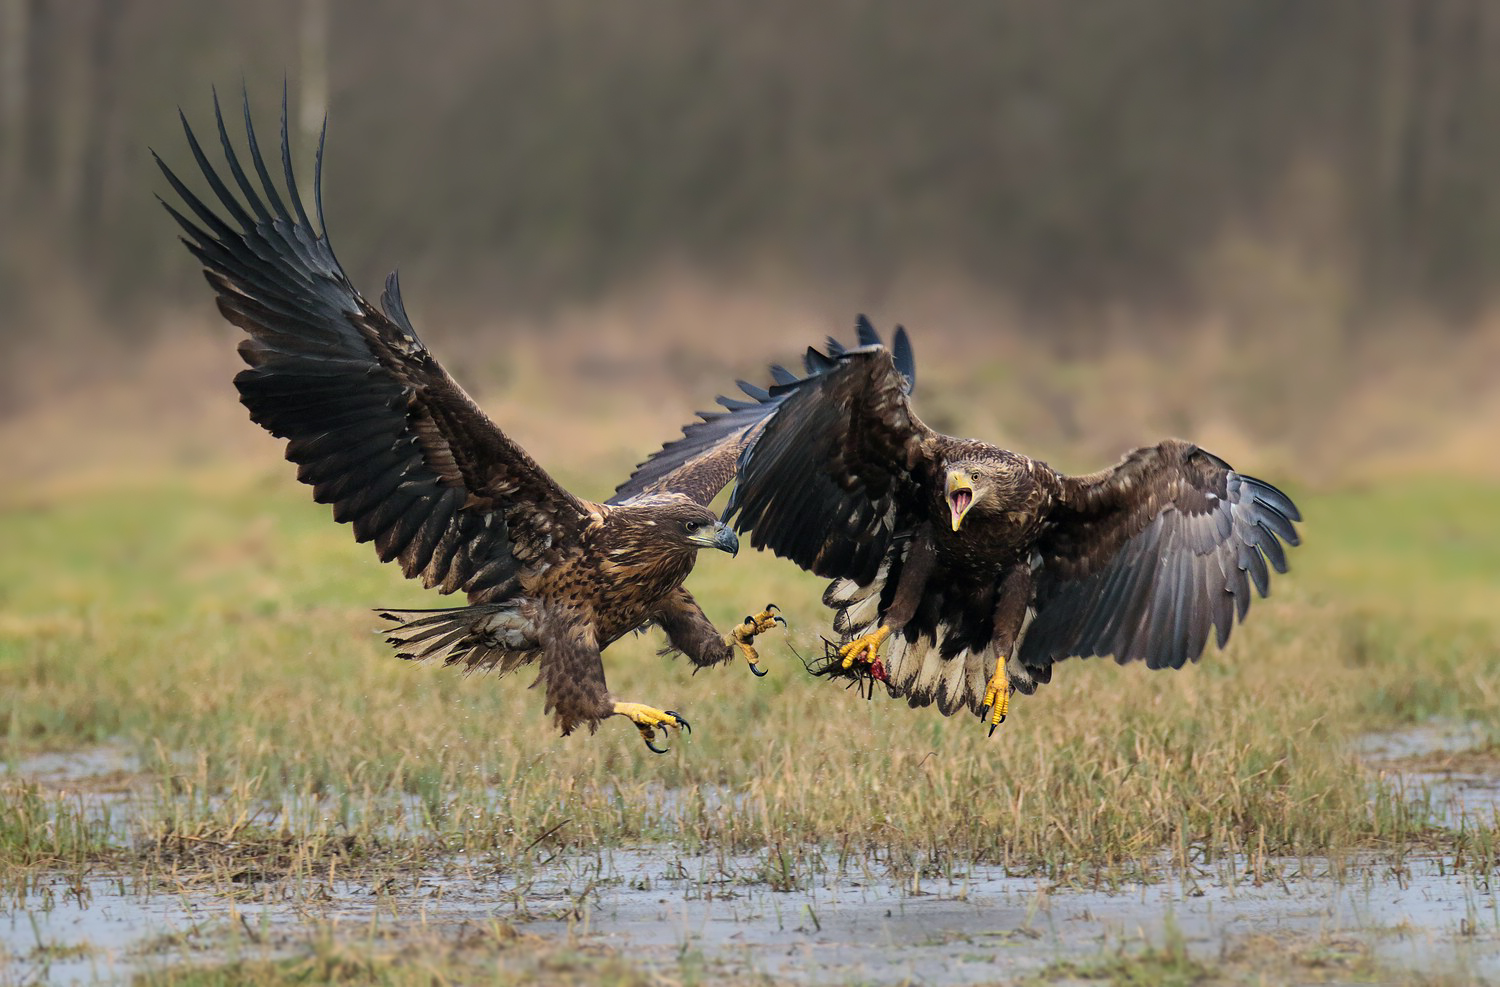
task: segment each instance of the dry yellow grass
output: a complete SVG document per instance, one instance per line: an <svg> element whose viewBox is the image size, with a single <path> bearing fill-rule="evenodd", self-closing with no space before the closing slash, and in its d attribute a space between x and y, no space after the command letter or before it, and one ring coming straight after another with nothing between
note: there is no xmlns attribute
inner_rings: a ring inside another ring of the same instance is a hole
<svg viewBox="0 0 1500 987"><path fill-rule="evenodd" d="M650 636L619 642L605 657L617 693L686 711L696 726L667 759L648 756L627 727L563 739L553 735L524 674L500 681L391 659L368 607L433 601L355 544L279 467L209 471L131 489L62 494L5 514L7 600L0 655L11 749L37 749L119 737L145 753L162 801L140 824L153 838L182 826L226 826L268 804L288 806L272 827L312 837L330 824L378 827L398 817L413 838L426 829L507 861L566 819L554 840L583 845L658 836L737 849L810 841L909 868L984 859L1067 874L1084 865L1135 870L1182 843L1218 850L1318 853L1417 835L1388 800L1373 796L1346 747L1359 730L1437 713L1479 717L1491 711L1500 673L1491 661L1497 633L1472 585L1491 543L1467 541L1495 503L1480 487L1452 493L1442 515L1457 539L1448 555L1423 553L1419 488L1369 509L1358 495L1307 496L1311 540L1272 600L1258 603L1228 649L1177 675L1101 662L1070 662L990 740L976 721L909 709L879 694L871 701L806 675L794 654L816 654L826 625L817 580L767 556L705 560L689 582L723 626L770 599L784 606L793 631L764 648L773 676L757 682L738 666L692 676ZM1383 584L1380 567L1422 566L1426 587ZM1363 553L1359 571L1344 568L1343 552Z"/></svg>
<svg viewBox="0 0 1500 987"><path fill-rule="evenodd" d="M178 339L129 367L136 380L104 383L0 421L0 457L21 467L0 490L0 711L9 757L107 742L140 755L140 775L116 781L134 794L101 822L92 792L7 781L0 816L0 893L19 895L54 877L107 867L171 888L238 895L242 875L288 887L316 887L335 871L398 880L464 861L523 882L557 852L663 839L692 852L763 855L765 880L797 887L827 870L870 871L915 883L986 861L1060 882L1112 883L1208 863L1261 875L1287 853L1348 861L1368 850L1394 860L1418 849L1482 873L1497 864L1494 828L1442 831L1435 817L1379 786L1350 750L1361 732L1440 717L1493 723L1500 708L1500 623L1492 607L1500 488L1482 451L1500 388L1482 386L1488 369L1458 360L1478 402L1455 411L1438 373L1383 356L1384 376L1359 377L1325 418L1280 409L1270 423L1238 412L1273 399L1211 338L1184 365L1209 383L1185 389L1177 366L1122 348L1104 362L1050 360L1036 342L975 327L931 335L918 331L919 410L936 426L994 438L1072 469L1095 468L1132 443L1183 433L1289 489L1305 509L1307 543L1225 652L1177 674L1071 660L989 740L979 722L860 696L806 675L797 657L820 652L822 582L766 555L703 559L689 584L723 627L772 599L784 608L792 630L764 641L770 677L756 681L740 666L698 674L657 654L656 635L621 641L605 655L611 686L623 696L684 711L695 725L666 758L648 754L626 723L607 723L596 736L555 737L525 673L503 680L396 662L381 641L370 607L440 602L381 565L295 483L278 447L245 420L227 381L236 368L227 331ZM495 417L570 488L597 498L736 375L762 380L764 362L788 359L830 326L773 305L730 306L707 339L702 301L688 297L601 320L588 311L450 346L429 340ZM1432 398L1409 415L1378 395L1420 391ZM1203 385L1239 395L1206 412L1193 399ZM1386 446L1369 445L1395 421L1409 426ZM661 329L646 342L631 331L643 321Z"/></svg>

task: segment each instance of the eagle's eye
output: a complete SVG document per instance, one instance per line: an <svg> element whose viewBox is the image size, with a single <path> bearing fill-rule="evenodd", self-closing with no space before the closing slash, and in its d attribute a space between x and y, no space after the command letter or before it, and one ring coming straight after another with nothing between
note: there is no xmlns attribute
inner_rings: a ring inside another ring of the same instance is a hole
<svg viewBox="0 0 1500 987"><path fill-rule="evenodd" d="M702 526L701 522L689 520L685 524L685 528L688 534L696 533Z"/></svg>

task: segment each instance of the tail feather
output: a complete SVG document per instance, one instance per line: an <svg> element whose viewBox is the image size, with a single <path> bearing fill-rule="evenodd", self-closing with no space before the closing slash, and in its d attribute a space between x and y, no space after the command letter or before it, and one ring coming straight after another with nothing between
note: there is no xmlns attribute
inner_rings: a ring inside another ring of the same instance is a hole
<svg viewBox="0 0 1500 987"><path fill-rule="evenodd" d="M919 617L889 639L888 653L884 661L887 688L893 697L905 699L913 708L936 705L945 716L967 709L979 715L990 676L994 670L997 656L991 648L982 646L972 630L950 623L948 617L930 615ZM887 586L893 567L893 556L885 558L872 581L862 584L849 578L832 581L825 592L823 603L834 611L833 628L842 644L876 630L883 621L883 605L894 590ZM1030 695L1051 676L1042 670L1024 667L1013 655L1007 656L1006 671L1013 690Z"/></svg>
<svg viewBox="0 0 1500 987"><path fill-rule="evenodd" d="M881 563L874 579L870 583L861 584L853 579L846 578L835 580L825 592L823 600L825 606L834 609L833 629L839 636L849 639L877 626L882 592L889 570L889 561Z"/></svg>
<svg viewBox="0 0 1500 987"><path fill-rule="evenodd" d="M966 650L945 663L940 683L938 701L939 707L952 712L971 702L971 697L977 695L982 698L989 670L981 670L985 662L971 650Z"/></svg>
<svg viewBox="0 0 1500 987"><path fill-rule="evenodd" d="M886 685L891 694L918 708L936 703L945 716L967 707L978 711L994 660L965 648L948 657L942 653L949 628L941 623L931 630L908 625L907 632L892 636L885 662ZM890 559L883 561L873 581L862 584L852 579L835 580L824 593L824 604L834 610L833 628L843 643L876 630L882 622L881 606L891 566Z"/></svg>
<svg viewBox="0 0 1500 987"><path fill-rule="evenodd" d="M930 695L936 692L938 682L945 664L941 656L941 648L944 637L944 628L938 627L936 637L917 636L917 647L905 649L903 667L887 670L898 685L905 684L909 692Z"/></svg>
<svg viewBox="0 0 1500 987"><path fill-rule="evenodd" d="M418 661L441 660L444 665L462 664L469 669L495 669L502 674L536 659L540 653L534 619L520 603L508 602L435 610L376 610L379 616L394 623L386 632L386 640L395 647L399 658Z"/></svg>

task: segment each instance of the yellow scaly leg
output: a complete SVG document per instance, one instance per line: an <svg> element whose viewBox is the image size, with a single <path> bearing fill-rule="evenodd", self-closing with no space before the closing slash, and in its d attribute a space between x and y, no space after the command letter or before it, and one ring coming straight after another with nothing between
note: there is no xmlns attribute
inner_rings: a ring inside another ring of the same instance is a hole
<svg viewBox="0 0 1500 987"><path fill-rule="evenodd" d="M889 626L883 625L876 630L852 640L840 648L838 653L842 660L841 667L848 670L857 660L872 665L877 662L879 645L892 633Z"/></svg>
<svg viewBox="0 0 1500 987"><path fill-rule="evenodd" d="M738 647L745 656L750 669L757 677L764 676L767 672L759 667L759 655L752 643L756 636L769 630L777 623L786 626L786 621L775 612L780 608L771 602L760 614L747 615L742 623L736 626L725 639L726 645Z"/></svg>
<svg viewBox="0 0 1500 987"><path fill-rule="evenodd" d="M981 719L989 722L990 726L989 735L992 736L996 727L1005 720L1008 713L1010 690L1008 676L1005 670L1006 658L1002 654L997 661L996 670L988 681L981 708Z"/></svg>
<svg viewBox="0 0 1500 987"><path fill-rule="evenodd" d="M669 728L691 732L690 724L679 714L671 710L664 711L643 704L630 702L615 702L613 708L613 714L627 717L635 724L648 748L656 753L666 753L666 748L655 747L654 740L659 729L664 735Z"/></svg>

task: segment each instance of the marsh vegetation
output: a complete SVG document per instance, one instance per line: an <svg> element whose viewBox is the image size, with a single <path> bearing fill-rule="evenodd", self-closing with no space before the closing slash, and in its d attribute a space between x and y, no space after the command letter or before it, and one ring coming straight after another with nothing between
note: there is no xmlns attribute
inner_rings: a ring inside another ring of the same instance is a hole
<svg viewBox="0 0 1500 987"><path fill-rule="evenodd" d="M746 943L701 931L710 914L764 948L842 928L853 940L894 922L888 973L920 957L1002 957L967 963L951 982L1116 976L1104 962L1202 964L1201 937L1218 942L1212 976L1260 975L1283 955L1247 945L1261 926L1226 932L1192 910L1204 895L1224 914L1267 894L1293 905L1415 886L1461 913L1430 912L1420 935L1483 946L1498 927L1489 885L1500 853L1492 799L1454 805L1436 773L1461 768L1471 780L1496 776L1499 623L1492 605L1500 491L1483 479L1433 481L1420 472L1377 486L1288 486L1310 519L1292 570L1222 652L1178 675L1071 660L997 732L810 678L798 659L821 652L821 582L767 556L703 559L690 584L721 626L774 599L792 626L762 649L773 675L756 681L739 665L693 676L649 634L620 641L606 656L613 686L684 710L695 726L664 758L647 754L627 726L606 723L596 736L556 737L522 676L499 681L394 660L378 634L372 606L432 605L432 598L379 564L310 498L271 454L7 487L0 515L0 714L7 762L0 776L0 878L6 970L21 978L44 969L145 977L152 983L404 981L491 967L510 980L811 977L823 967L761 961ZM1382 968L1410 916L1356 906L1375 926L1325 919L1297 927L1305 974ZM636 420L612 417L617 443L553 462L567 485L602 493L629 462ZM141 914L131 936L73 934L47 914ZM1361 739L1462 724L1462 742L1405 751ZM869 978L863 956L810 951L835 980ZM1106 915L1110 902L1135 902L1116 922L1061 923L1060 915ZM1047 949L1009 950L1034 935L1055 937Z"/></svg>

